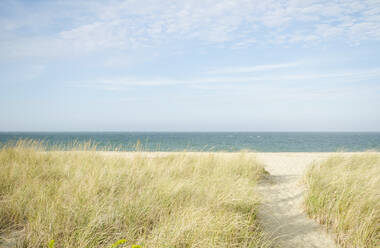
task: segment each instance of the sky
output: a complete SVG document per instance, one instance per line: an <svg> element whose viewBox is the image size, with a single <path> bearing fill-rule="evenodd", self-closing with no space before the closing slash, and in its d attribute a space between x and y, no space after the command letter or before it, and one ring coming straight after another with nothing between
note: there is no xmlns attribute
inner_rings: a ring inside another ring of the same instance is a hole
<svg viewBox="0 0 380 248"><path fill-rule="evenodd" d="M323 1L305 0L125 0L78 1L74 0L0 0L0 131L380 131L380 0Z"/></svg>

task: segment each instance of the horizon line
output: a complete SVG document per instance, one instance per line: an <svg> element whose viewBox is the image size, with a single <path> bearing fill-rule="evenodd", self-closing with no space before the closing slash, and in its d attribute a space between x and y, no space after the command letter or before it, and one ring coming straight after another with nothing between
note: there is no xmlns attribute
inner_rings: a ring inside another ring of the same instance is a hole
<svg viewBox="0 0 380 248"><path fill-rule="evenodd" d="M189 131L143 131L132 130L127 131L119 130L92 131L77 130L75 131L30 131L26 130L18 131L6 131L0 130L0 133L380 133L380 130L360 131L325 131L321 130L317 131L291 131L287 130L277 131L251 131L253 130L247 131L242 130L240 131L229 131L225 130L221 131L208 131L210 130L202 131L195 131L197 130Z"/></svg>

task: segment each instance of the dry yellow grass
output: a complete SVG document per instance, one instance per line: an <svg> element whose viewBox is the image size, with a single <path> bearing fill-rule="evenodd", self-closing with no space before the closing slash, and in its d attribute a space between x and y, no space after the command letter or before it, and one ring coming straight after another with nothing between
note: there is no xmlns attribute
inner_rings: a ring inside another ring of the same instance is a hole
<svg viewBox="0 0 380 248"><path fill-rule="evenodd" d="M307 211L309 215L315 218L336 232L338 242L342 247L369 248L380 247L380 155L368 153L368 154L347 157L341 156L335 156L322 163L314 164L307 173L306 178L306 182L308 189L305 201Z"/></svg>
<svg viewBox="0 0 380 248"><path fill-rule="evenodd" d="M161 157L136 156L125 158L118 156L103 156L93 151L81 152L40 152L41 147L28 148L22 143L14 147L0 149L0 246L43 247L53 238L57 247L73 248L86 247L109 247L118 239L127 239L127 245L138 244L146 247L268 247L269 243L260 230L256 218L258 199L255 189L256 182L265 172L262 166L254 159L242 153L225 157L215 154L191 155L183 153Z"/></svg>

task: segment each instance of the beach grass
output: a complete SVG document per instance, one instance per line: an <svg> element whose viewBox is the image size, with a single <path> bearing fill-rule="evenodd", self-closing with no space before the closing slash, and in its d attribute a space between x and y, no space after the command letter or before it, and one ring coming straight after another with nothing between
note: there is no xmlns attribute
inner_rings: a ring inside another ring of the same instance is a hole
<svg viewBox="0 0 380 248"><path fill-rule="evenodd" d="M75 248L88 247L110 247L119 240L126 239L125 248L134 244L148 247L270 247L270 242L260 229L256 216L259 199L256 190L256 182L266 174L264 167L252 157L244 153L227 155L206 153L201 154L179 153L162 156L152 156L137 152L129 156L104 155L89 148L86 152L70 151L55 151L44 152L44 147L38 143L18 142L15 146L0 148L0 247L48 247L48 243L53 239L55 247Z"/></svg>
<svg viewBox="0 0 380 248"><path fill-rule="evenodd" d="M380 155L373 153L366 153L366 154L350 156L334 156L321 163L314 164L307 173L305 179L307 190L305 201L306 209L308 214L335 232L338 242L342 247L369 248L379 247L380 243Z"/></svg>

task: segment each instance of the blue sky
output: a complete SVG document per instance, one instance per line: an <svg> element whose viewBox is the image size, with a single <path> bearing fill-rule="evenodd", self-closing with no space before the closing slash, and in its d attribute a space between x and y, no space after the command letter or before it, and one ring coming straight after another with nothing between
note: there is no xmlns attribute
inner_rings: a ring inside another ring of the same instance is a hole
<svg viewBox="0 0 380 248"><path fill-rule="evenodd" d="M334 1L292 0L288 1L224 0L155 1L147 0L105 1L47 0L23 1L1 0L0 8L0 131L380 131L380 1Z"/></svg>

